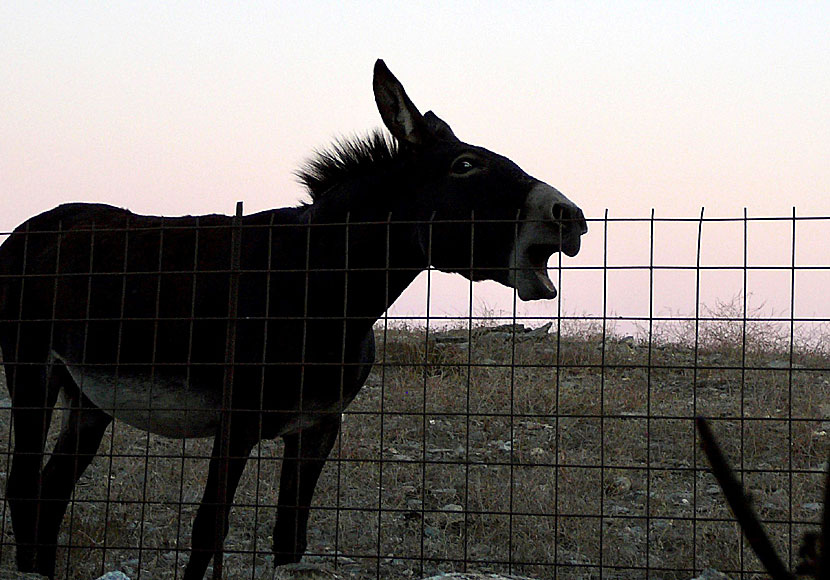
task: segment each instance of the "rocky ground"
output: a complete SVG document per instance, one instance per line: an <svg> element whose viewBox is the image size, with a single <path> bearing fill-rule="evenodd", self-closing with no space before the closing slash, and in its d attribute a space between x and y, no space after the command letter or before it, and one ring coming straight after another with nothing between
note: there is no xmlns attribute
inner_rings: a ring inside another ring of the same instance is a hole
<svg viewBox="0 0 830 580"><path fill-rule="evenodd" d="M651 339L614 335L595 326L573 330L537 325L443 329L428 333L422 328L378 328L379 361L363 391L344 417L343 433L318 486L306 561L341 578L413 578L464 570L548 578L690 578L706 567L733 574L761 569L747 549L696 444L693 417L708 415L732 462L743 469L743 479L780 550L795 550L802 534L819 518L830 427L830 365L824 352L783 348L762 332L759 340L699 340L695 343L652 334ZM67 546L59 552L59 578L94 578L111 569L133 578L178 578L186 561L191 521L204 483L209 447L205 441L162 440L117 423L78 487L61 539ZM280 442L265 442L255 450L236 498L224 565L229 578L272 578L270 552L281 451ZM13 538L4 508L0 562L13 563ZM0 446L10 450L8 400L2 399Z"/></svg>

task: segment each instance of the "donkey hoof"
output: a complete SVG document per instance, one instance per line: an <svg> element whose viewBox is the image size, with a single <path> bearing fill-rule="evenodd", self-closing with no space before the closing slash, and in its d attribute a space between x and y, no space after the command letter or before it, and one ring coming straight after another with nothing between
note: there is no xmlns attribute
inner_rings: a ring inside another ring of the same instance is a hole
<svg viewBox="0 0 830 580"><path fill-rule="evenodd" d="M274 567L282 566L290 564L294 564L299 563L302 557L303 552L294 553L290 552L274 552Z"/></svg>
<svg viewBox="0 0 830 580"><path fill-rule="evenodd" d="M305 541L302 545L298 545L293 541L283 542L276 542L273 547L274 561L274 567L291 564L299 563L306 549ZM290 551L284 548L293 547Z"/></svg>

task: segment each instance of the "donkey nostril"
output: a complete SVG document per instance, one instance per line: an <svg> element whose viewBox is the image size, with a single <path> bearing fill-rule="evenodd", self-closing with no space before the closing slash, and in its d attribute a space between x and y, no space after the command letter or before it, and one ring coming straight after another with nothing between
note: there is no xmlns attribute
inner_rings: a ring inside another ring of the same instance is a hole
<svg viewBox="0 0 830 580"><path fill-rule="evenodd" d="M551 216L553 221L569 229L579 230L580 235L587 233L587 225L585 221L584 215L581 209L572 205L564 203L554 203L551 209Z"/></svg>
<svg viewBox="0 0 830 580"><path fill-rule="evenodd" d="M551 216L553 220L558 222L564 220L568 215L568 208L565 204L559 203L555 203L552 207L551 212Z"/></svg>

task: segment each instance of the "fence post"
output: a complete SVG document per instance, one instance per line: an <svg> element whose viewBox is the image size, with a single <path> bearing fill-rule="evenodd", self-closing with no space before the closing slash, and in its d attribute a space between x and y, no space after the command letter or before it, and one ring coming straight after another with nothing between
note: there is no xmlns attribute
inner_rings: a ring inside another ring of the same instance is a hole
<svg viewBox="0 0 830 580"><path fill-rule="evenodd" d="M243 201L237 201L231 237L231 260L229 276L228 323L226 334L226 342L220 429L220 460L218 498L224 498L217 507L214 545L217 547L213 559L213 580L221 580L223 571L224 535L226 520L226 506L233 501L227 498L227 473L229 464L231 411L234 371L235 351L238 303L238 292L241 246L241 230L243 210Z"/></svg>

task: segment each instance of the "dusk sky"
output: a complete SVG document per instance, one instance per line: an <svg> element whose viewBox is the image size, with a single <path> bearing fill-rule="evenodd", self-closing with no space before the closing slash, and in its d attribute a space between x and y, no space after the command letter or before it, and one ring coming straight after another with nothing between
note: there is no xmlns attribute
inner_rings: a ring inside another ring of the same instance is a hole
<svg viewBox="0 0 830 580"><path fill-rule="evenodd" d="M533 175L557 187L582 207L589 219L630 217L697 218L703 206L707 217L779 216L830 216L830 5L826 2L593 2L261 3L92 3L0 3L0 231L8 231L30 216L66 201L106 202L138 212L158 214L232 213L236 200L244 200L246 212L298 203L306 197L292 173L310 154L340 136L363 134L380 124L370 89L374 59L383 57L422 111L432 109L450 123L459 137L508 156ZM792 222L750 223L748 260L753 265L790 266ZM619 269L608 273L607 314L648 315L648 272ZM564 270L561 309L570 314L603 314L602 270ZM648 264L648 221L608 224L608 265L623 266ZM660 223L655 228L655 260L660 265L695 265L697 223ZM655 275L655 313L694 313L694 272L667 270ZM704 224L703 265L742 265L742 222ZM751 271L748 289L754 303L788 314L790 271ZM830 266L829 219L797 223L797 264ZM797 272L796 316L830 317L826 291L830 270ZM461 313L469 301L467 281L433 274L431 313ZM703 273L702 301L728 300L742 289L742 273L738 270ZM582 253L564 266L602 266L603 223L592 220ZM474 308L512 311L512 292L489 283L475 286ZM398 312L417 313L426 310L422 279L400 303ZM554 315L560 306L553 302L519 307L519 314Z"/></svg>

